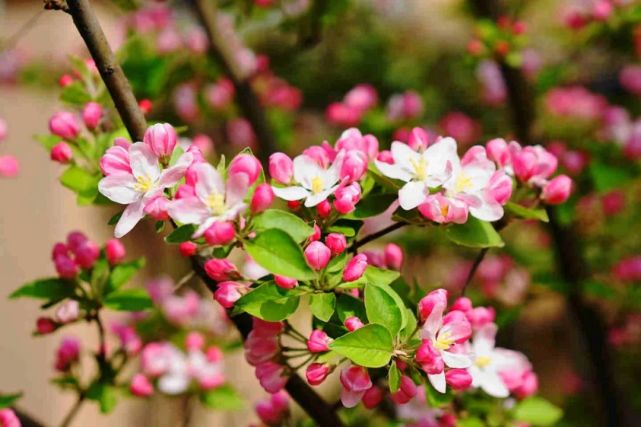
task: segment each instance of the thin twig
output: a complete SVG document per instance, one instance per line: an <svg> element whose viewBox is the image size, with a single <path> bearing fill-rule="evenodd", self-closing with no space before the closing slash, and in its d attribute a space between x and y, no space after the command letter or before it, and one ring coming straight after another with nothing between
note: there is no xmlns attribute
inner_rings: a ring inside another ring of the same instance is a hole
<svg viewBox="0 0 641 427"><path fill-rule="evenodd" d="M1 48L0 52L7 51L13 48L21 38L27 34L31 30L38 20L38 19L42 14L45 10L38 10L36 14L35 14L28 20L12 35L5 40L0 43Z"/></svg>
<svg viewBox="0 0 641 427"><path fill-rule="evenodd" d="M400 222L396 222L374 233L368 235L364 237L360 240L356 241L350 246L349 251L355 254L359 248L379 238L384 236L405 226L409 223Z"/></svg>
<svg viewBox="0 0 641 427"><path fill-rule="evenodd" d="M490 248L483 248L478 254L473 263L469 271L465 282L461 290L461 296L465 296L466 291L468 286L471 282L478 268L483 260L489 249Z"/></svg>
<svg viewBox="0 0 641 427"><path fill-rule="evenodd" d="M69 427L81 408L83 403L84 403L85 397L84 393L78 396L78 398L74 404L69 410L60 425L60 427Z"/></svg>

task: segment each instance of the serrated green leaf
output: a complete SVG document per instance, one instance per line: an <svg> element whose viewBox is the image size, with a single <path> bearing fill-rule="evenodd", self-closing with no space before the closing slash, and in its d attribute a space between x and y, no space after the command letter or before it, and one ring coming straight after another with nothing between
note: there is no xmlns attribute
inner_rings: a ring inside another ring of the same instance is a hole
<svg viewBox="0 0 641 427"><path fill-rule="evenodd" d="M329 345L330 349L343 356L348 358L356 364L366 367L373 368L377 368L385 366L390 361L393 350L393 346L392 337L389 332L384 326L376 324L368 324L361 328L337 338Z"/></svg>
<svg viewBox="0 0 641 427"><path fill-rule="evenodd" d="M367 316L370 322L380 324L386 327L394 338L405 326L407 322L406 318L405 307L399 296L387 285L376 285L369 283L365 285L364 295L364 299Z"/></svg>
<svg viewBox="0 0 641 427"><path fill-rule="evenodd" d="M299 305L300 297L292 294L289 290L278 287L274 282L267 282L254 289L242 297L235 303L235 307L252 315L268 321L280 321L285 319L295 312Z"/></svg>
<svg viewBox="0 0 641 427"><path fill-rule="evenodd" d="M189 241L196 230L196 226L192 224L185 224L173 230L170 234L165 237L165 242L172 244L178 244L184 242Z"/></svg>
<svg viewBox="0 0 641 427"><path fill-rule="evenodd" d="M269 209L254 218L254 229L258 231L258 232L270 229L279 229L287 233L297 242L301 242L307 239L313 232L313 228L300 218L295 215L285 211L274 209Z"/></svg>
<svg viewBox="0 0 641 427"><path fill-rule="evenodd" d="M74 81L74 82L64 87L61 93L60 98L61 101L71 105L78 106L82 106L88 102L92 100L86 89L82 83L78 81Z"/></svg>
<svg viewBox="0 0 641 427"><path fill-rule="evenodd" d="M147 292L143 289L136 288L138 289L122 289L114 291L107 295L103 302L106 307L119 311L140 311L148 309L153 306L152 301Z"/></svg>
<svg viewBox="0 0 641 427"><path fill-rule="evenodd" d="M315 293L310 295L310 309L313 315L319 319L326 322L331 318L335 310L336 301L336 297L334 293Z"/></svg>
<svg viewBox="0 0 641 427"><path fill-rule="evenodd" d="M499 234L494 228L491 223L482 221L470 216L465 224L455 224L448 227L445 231L446 236L453 242L460 245L475 248L498 247L504 246L504 242Z"/></svg>
<svg viewBox="0 0 641 427"><path fill-rule="evenodd" d="M249 255L260 265L268 271L272 273L300 280L310 280L316 277L316 274L307 264L302 251L300 247L287 232L277 229L270 229L262 232L253 240L248 240L244 242L244 246Z"/></svg>
<svg viewBox="0 0 641 427"><path fill-rule="evenodd" d="M47 278L45 279L40 279L26 284L13 292L10 296L11 299L26 297L29 298L49 300L54 300L58 301L71 296L74 295L75 286L73 282L68 281L57 278Z"/></svg>

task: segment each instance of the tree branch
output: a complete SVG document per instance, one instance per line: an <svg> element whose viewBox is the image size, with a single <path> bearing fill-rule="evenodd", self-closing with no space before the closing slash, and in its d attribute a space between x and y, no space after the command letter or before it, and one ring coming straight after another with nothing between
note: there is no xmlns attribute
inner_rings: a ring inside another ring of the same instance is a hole
<svg viewBox="0 0 641 427"><path fill-rule="evenodd" d="M368 235L364 237L360 240L356 241L349 247L349 252L356 253L359 248L375 240L401 228L409 224L402 222L396 222L374 233Z"/></svg>
<svg viewBox="0 0 641 427"><path fill-rule="evenodd" d="M235 53L227 43L225 37L218 28L216 15L217 11L215 0L189 0L208 37L210 54L216 59L235 86L237 102L244 115L250 122L259 142L258 156L265 167L268 163L269 155L277 150L273 133L266 116L265 111L253 89L249 78L236 60Z"/></svg>

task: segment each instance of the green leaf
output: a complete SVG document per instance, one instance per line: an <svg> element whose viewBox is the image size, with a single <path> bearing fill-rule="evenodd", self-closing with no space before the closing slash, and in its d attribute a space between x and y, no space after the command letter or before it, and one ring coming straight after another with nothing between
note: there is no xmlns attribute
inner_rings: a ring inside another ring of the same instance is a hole
<svg viewBox="0 0 641 427"><path fill-rule="evenodd" d="M319 319L326 322L331 318L335 310L336 301L336 297L334 293L316 293L310 295L310 309L313 315Z"/></svg>
<svg viewBox="0 0 641 427"><path fill-rule="evenodd" d="M300 280L310 280L316 277L316 274L307 264L302 251L300 247L287 232L277 229L270 229L262 232L253 240L244 242L244 247L251 257L260 265L271 273L280 275Z"/></svg>
<svg viewBox="0 0 641 427"><path fill-rule="evenodd" d="M102 295L106 288L106 284L110 274L110 269L108 261L104 257L97 260L97 261L92 268L90 281L91 287L95 292L96 295Z"/></svg>
<svg viewBox="0 0 641 427"><path fill-rule="evenodd" d="M289 290L278 287L274 282L267 282L254 289L242 297L235 303L235 307L244 311L252 315L268 321L279 321L285 319L295 312L299 305L300 297L291 294Z"/></svg>
<svg viewBox="0 0 641 427"><path fill-rule="evenodd" d="M457 422L456 426L459 427L486 427L486 423L485 423L480 419L476 417L467 417L469 418L459 419Z"/></svg>
<svg viewBox="0 0 641 427"><path fill-rule="evenodd" d="M116 225L120 219L122 215L123 212L119 212L111 217L108 222L108 225Z"/></svg>
<svg viewBox="0 0 641 427"><path fill-rule="evenodd" d="M605 192L624 186L632 177L630 171L622 167L618 166L610 165L604 163L598 162L591 162L589 168L589 172L595 187L598 192L601 193Z"/></svg>
<svg viewBox="0 0 641 427"><path fill-rule="evenodd" d="M35 135L34 138L48 151L50 151L57 143L61 141L61 139L59 136L55 135L47 134L49 135Z"/></svg>
<svg viewBox="0 0 641 427"><path fill-rule="evenodd" d="M77 193L79 197L78 201L82 200L86 204L94 200L98 194L98 183L102 176L92 174L86 170L71 164L59 178L62 185Z"/></svg>
<svg viewBox="0 0 641 427"><path fill-rule="evenodd" d="M447 228L445 232L446 236L453 242L460 245L475 248L498 247L504 246L504 242L499 234L494 228L491 223L482 221L470 216L465 224L456 224Z"/></svg>
<svg viewBox="0 0 641 427"><path fill-rule="evenodd" d="M173 230L170 234L165 237L165 242L172 244L176 244L184 242L190 240L192 236L196 230L196 226L192 224L185 224Z"/></svg>
<svg viewBox="0 0 641 427"><path fill-rule="evenodd" d="M313 232L313 228L310 226L303 220L295 215L285 211L274 209L268 209L258 216L254 218L254 228L258 231L273 229L278 229L284 231L292 237L297 242L301 242L308 238Z"/></svg>
<svg viewBox="0 0 641 427"><path fill-rule="evenodd" d="M361 219L375 216L380 214L390 207L391 204L398 198L397 194L373 194L369 195L356 205L356 209L351 213L344 216L344 218L353 219Z"/></svg>
<svg viewBox="0 0 641 427"><path fill-rule="evenodd" d="M125 289L117 290L107 295L103 302L106 307L119 311L140 311L151 308L153 305L148 293L143 289L135 288L133 289Z"/></svg>
<svg viewBox="0 0 641 427"><path fill-rule="evenodd" d="M10 295L11 299L26 297L29 298L49 300L61 300L74 295L75 283L56 278L48 278L46 279L41 279L25 284Z"/></svg>
<svg viewBox="0 0 641 427"><path fill-rule="evenodd" d="M535 219L547 223L549 220L546 210L542 208L528 208L513 202L508 202L505 206L505 210L521 218L526 219Z"/></svg>
<svg viewBox="0 0 641 427"><path fill-rule="evenodd" d="M400 387L400 383L401 375L396 363L391 363L388 373L388 380L390 392L394 393L398 391Z"/></svg>
<svg viewBox="0 0 641 427"><path fill-rule="evenodd" d="M513 416L515 420L524 422L536 426L549 426L554 424L562 418L563 411L548 401L540 397L530 397L518 403L514 409Z"/></svg>
<svg viewBox="0 0 641 427"><path fill-rule="evenodd" d="M356 236L360 230L363 225L363 221L359 220L341 219L337 221L327 229L327 233L339 233L343 234L348 238Z"/></svg>
<svg viewBox="0 0 641 427"><path fill-rule="evenodd" d="M380 286L369 283L365 286L364 298L367 315L370 322L380 324L386 327L394 338L407 323L404 303L392 289L385 285Z"/></svg>
<svg viewBox="0 0 641 427"><path fill-rule="evenodd" d="M405 326L401 332L401 338L404 340L408 340L411 336L411 335L415 330L417 326L417 320L413 310L409 309L410 308L405 308L406 316L407 321Z"/></svg>
<svg viewBox="0 0 641 427"><path fill-rule="evenodd" d="M100 382L94 382L89 388L86 395L88 399L93 400L98 402L102 413L108 413L113 410L117 402L116 389L114 386Z"/></svg>
<svg viewBox="0 0 641 427"><path fill-rule="evenodd" d="M88 102L92 100L90 96L82 83L78 81L76 81L64 87L60 96L61 101L69 104L77 106L81 106Z"/></svg>
<svg viewBox="0 0 641 427"><path fill-rule="evenodd" d="M358 318L365 323L368 320L366 314L364 305L361 300L350 295L343 294L338 296L336 306L336 313L341 323L344 323L347 318L354 316Z"/></svg>
<svg viewBox="0 0 641 427"><path fill-rule="evenodd" d="M427 401L430 406L436 408L442 407L448 405L453 399L453 395L450 388L446 393L441 393L436 390L428 381L425 385L426 395Z"/></svg>
<svg viewBox="0 0 641 427"><path fill-rule="evenodd" d="M200 396L201 402L208 408L220 410L236 410L241 409L244 405L243 399L234 388L226 384L219 387L203 392Z"/></svg>
<svg viewBox="0 0 641 427"><path fill-rule="evenodd" d="M372 283L378 285L387 285L395 281L400 276L399 272L393 270L383 269L368 265L362 277L354 281L345 283L340 285L340 288L346 289L363 287L365 284Z"/></svg>
<svg viewBox="0 0 641 427"><path fill-rule="evenodd" d="M389 332L384 326L376 324L369 324L359 329L344 335L336 339L329 345L330 349L343 356L348 358L358 365L370 368L377 368L385 366L390 361L393 350L393 346L392 337Z"/></svg>
<svg viewBox="0 0 641 427"><path fill-rule="evenodd" d="M116 265L113 269L109 278L109 282L108 291L110 292L117 289L130 280L145 264L145 257L138 258L140 259Z"/></svg>
<svg viewBox="0 0 641 427"><path fill-rule="evenodd" d="M0 395L0 409L9 407L14 405L14 404L22 395L22 393L14 393L12 394Z"/></svg>

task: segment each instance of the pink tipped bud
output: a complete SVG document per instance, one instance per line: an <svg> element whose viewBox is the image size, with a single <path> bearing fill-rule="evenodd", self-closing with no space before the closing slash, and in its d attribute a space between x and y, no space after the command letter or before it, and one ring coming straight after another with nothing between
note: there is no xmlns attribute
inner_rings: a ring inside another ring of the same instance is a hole
<svg viewBox="0 0 641 427"><path fill-rule="evenodd" d="M489 196L499 204L504 205L508 202L512 194L513 186L512 180L506 173L501 170L494 172L491 178L489 184L487 191Z"/></svg>
<svg viewBox="0 0 641 427"><path fill-rule="evenodd" d="M315 329L311 334L307 342L307 347L311 353L319 353L329 351L329 344L331 340L328 335L324 331L319 329Z"/></svg>
<svg viewBox="0 0 641 427"><path fill-rule="evenodd" d="M223 358L223 354L222 350L218 347L214 346L211 346L207 348L206 352L206 356L207 360L213 363L220 362Z"/></svg>
<svg viewBox="0 0 641 427"><path fill-rule="evenodd" d="M51 259L54 260L59 256L68 256L68 251L69 253L67 246L63 243L59 242L54 245L54 246L52 250L52 254Z"/></svg>
<svg viewBox="0 0 641 427"><path fill-rule="evenodd" d="M197 252L198 247L195 243L188 241L186 242L182 242L179 246L179 250L182 256L186 257L190 257L195 255Z"/></svg>
<svg viewBox="0 0 641 427"><path fill-rule="evenodd" d="M357 317L355 316L351 316L345 319L345 327L351 332L352 332L364 326L363 322Z"/></svg>
<svg viewBox="0 0 641 427"><path fill-rule="evenodd" d="M167 123L160 123L153 125L146 130L143 139L144 142L157 157L164 158L171 156L177 143L177 134L173 126Z"/></svg>
<svg viewBox="0 0 641 427"><path fill-rule="evenodd" d="M254 193L252 197L250 206L252 213L257 214L269 208L273 202L275 196L273 190L269 184L264 183L257 186Z"/></svg>
<svg viewBox="0 0 641 427"><path fill-rule="evenodd" d="M417 393L417 388L413 381L407 376L403 375L400 380L400 386L399 390L392 394L392 399L395 403L400 404L405 404L409 402Z"/></svg>
<svg viewBox="0 0 641 427"><path fill-rule="evenodd" d="M153 105L152 101L148 99L143 99L138 102L139 107L145 115L151 112Z"/></svg>
<svg viewBox="0 0 641 427"><path fill-rule="evenodd" d="M71 251L75 253L81 245L85 243L88 239L86 235L79 231L71 231L67 236L67 246Z"/></svg>
<svg viewBox="0 0 641 427"><path fill-rule="evenodd" d="M209 277L217 281L235 280L241 278L237 268L234 264L229 261L225 259L218 259L214 258L209 260L205 264L205 270Z"/></svg>
<svg viewBox="0 0 641 427"><path fill-rule="evenodd" d="M71 279L75 278L78 273L78 266L67 254L57 256L54 260L54 265L57 272L60 278L67 279Z"/></svg>
<svg viewBox="0 0 641 427"><path fill-rule="evenodd" d="M37 333L41 335L45 335L51 333L56 330L58 326L54 320L50 318L46 317L39 317L36 322L36 329Z"/></svg>
<svg viewBox="0 0 641 427"><path fill-rule="evenodd" d="M226 281L219 283L217 289L214 293L214 299L223 307L228 309L232 307L238 299L240 299L248 289L245 285L236 282L230 281Z"/></svg>
<svg viewBox="0 0 641 427"><path fill-rule="evenodd" d="M503 167L511 161L511 155L508 146L507 142L503 139L498 138L490 141L486 143L486 149L487 157L492 160L500 166Z"/></svg>
<svg viewBox="0 0 641 427"><path fill-rule="evenodd" d="M70 146L64 142L60 142L52 147L50 154L50 159L54 161L62 164L66 164L70 162L73 157L73 153Z"/></svg>
<svg viewBox="0 0 641 427"><path fill-rule="evenodd" d="M56 310L54 316L57 323L64 324L69 323L74 321L78 319L80 312L79 305L78 301L72 300L67 300L60 305Z"/></svg>
<svg viewBox="0 0 641 427"><path fill-rule="evenodd" d="M399 271L401 269L403 261L404 256L401 247L394 243L390 243L385 246L384 252L385 264L388 268Z"/></svg>
<svg viewBox="0 0 641 427"><path fill-rule="evenodd" d="M49 119L49 129L51 133L65 139L71 140L76 138L80 132L80 126L76 117L73 113L67 112L57 112Z"/></svg>
<svg viewBox="0 0 641 427"><path fill-rule="evenodd" d="M330 259L331 255L331 251L326 245L319 241L314 241L308 245L304 252L305 257L309 265L316 270L320 270L324 268L328 263Z"/></svg>
<svg viewBox="0 0 641 427"><path fill-rule="evenodd" d="M106 243L105 248L105 254L108 261L111 265L115 265L122 262L126 256L126 250L124 246L120 240L116 239L111 239Z"/></svg>
<svg viewBox="0 0 641 427"><path fill-rule="evenodd" d="M153 386L146 376L142 374L137 374L131 379L130 389L131 393L139 397L147 397L153 394L154 391Z"/></svg>
<svg viewBox="0 0 641 427"><path fill-rule="evenodd" d="M541 197L545 203L554 205L564 203L569 198L572 188L572 181L567 175L559 175L547 183L543 188Z"/></svg>
<svg viewBox="0 0 641 427"><path fill-rule="evenodd" d="M321 384L326 378L331 371L330 366L326 364L322 363L312 363L307 367L306 372L306 377L309 384L315 386Z"/></svg>
<svg viewBox="0 0 641 427"><path fill-rule="evenodd" d="M235 230L234 225L230 222L222 221L218 221L206 230L204 235L205 239L209 245L226 245L230 243L234 240L235 236Z"/></svg>
<svg viewBox="0 0 641 427"><path fill-rule="evenodd" d="M326 200L324 200L317 205L316 204L316 209L319 217L322 218L328 218L331 213L332 208L330 203Z"/></svg>
<svg viewBox="0 0 641 427"><path fill-rule="evenodd" d="M387 150L383 150L378 153L377 158L378 161L389 164L394 164L394 159L392 154L391 151Z"/></svg>
<svg viewBox="0 0 641 427"><path fill-rule="evenodd" d="M88 102L84 107L82 113L83 120L85 125L88 129L93 129L97 128L99 124L103 114L103 110L101 105L95 102Z"/></svg>
<svg viewBox="0 0 641 427"><path fill-rule="evenodd" d="M368 264L367 260L367 256L363 254L358 254L351 259L348 263L343 273L343 281L349 282L357 280L363 275Z"/></svg>
<svg viewBox="0 0 641 427"><path fill-rule="evenodd" d="M349 150L346 154L343 160L340 171L340 177L348 182L352 182L360 180L367 171L368 163L367 155L363 152L359 150Z"/></svg>
<svg viewBox="0 0 641 427"><path fill-rule="evenodd" d="M442 313L447 305L447 291L443 289L438 289L431 292L419 301L418 308L421 320L424 320L428 318L432 312L437 313Z"/></svg>
<svg viewBox="0 0 641 427"><path fill-rule="evenodd" d="M100 255L100 248L93 242L88 240L81 244L75 251L75 262L79 265L84 269L88 269L92 268L95 262Z"/></svg>
<svg viewBox="0 0 641 427"><path fill-rule="evenodd" d="M459 298L455 300L455 301L450 308L450 310L454 311L455 310L461 311L465 313L466 313L474 308L470 299L466 297L459 297Z"/></svg>
<svg viewBox="0 0 641 427"><path fill-rule="evenodd" d="M277 393L283 389L288 379L285 372L285 367L274 362L268 361L256 366L255 374L263 388L270 393Z"/></svg>
<svg viewBox="0 0 641 427"><path fill-rule="evenodd" d="M262 169L261 165L257 158L252 155L248 154L240 154L235 157L232 161L229 167L228 171L229 175L234 175L240 173L246 174L248 181L249 185L252 185L258 178Z"/></svg>
<svg viewBox="0 0 641 427"><path fill-rule="evenodd" d="M309 237L310 242L318 241L320 239L321 235L321 230L319 226L315 223L313 227L313 232Z"/></svg>
<svg viewBox="0 0 641 427"><path fill-rule="evenodd" d="M377 407L383 399L384 395L383 391L380 387L374 386L366 391L362 398L362 402L364 406L368 409L373 409Z"/></svg>
<svg viewBox="0 0 641 427"><path fill-rule="evenodd" d="M346 241L346 237L342 234L338 233L329 233L325 238L325 243L330 250L332 255L335 256L339 255L345 251L347 245Z"/></svg>
<svg viewBox="0 0 641 427"><path fill-rule="evenodd" d="M446 382L452 389L457 390L466 390L471 386L472 382L472 378L468 371L464 369L450 369L445 373Z"/></svg>
<svg viewBox="0 0 641 427"><path fill-rule="evenodd" d="M200 333L195 331L190 331L185 339L185 345L188 350L200 350L204 347L205 340L204 336Z"/></svg>
<svg viewBox="0 0 641 427"><path fill-rule="evenodd" d="M290 289L294 288L298 285L298 281L295 279L290 278L278 275L274 275L274 280L277 286L278 286L285 289Z"/></svg>
<svg viewBox="0 0 641 427"><path fill-rule="evenodd" d="M281 184L289 184L293 177L293 162L290 157L283 153L278 152L271 155L269 159L269 173L272 178L277 182Z"/></svg>
<svg viewBox="0 0 641 427"><path fill-rule="evenodd" d="M71 75L67 74L63 74L59 79L58 82L59 86L63 88L68 86L73 83L73 78Z"/></svg>

